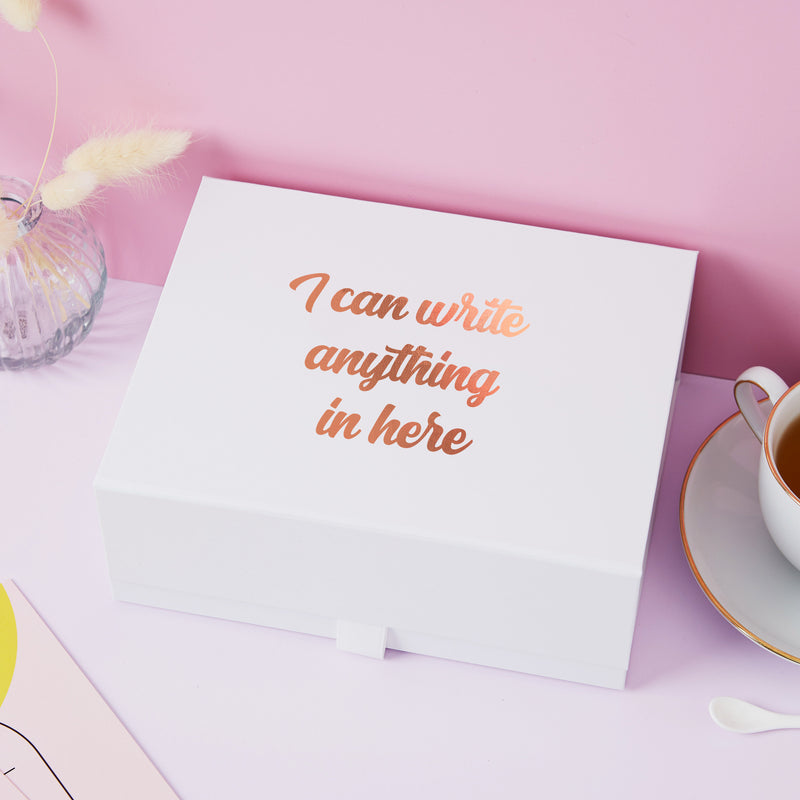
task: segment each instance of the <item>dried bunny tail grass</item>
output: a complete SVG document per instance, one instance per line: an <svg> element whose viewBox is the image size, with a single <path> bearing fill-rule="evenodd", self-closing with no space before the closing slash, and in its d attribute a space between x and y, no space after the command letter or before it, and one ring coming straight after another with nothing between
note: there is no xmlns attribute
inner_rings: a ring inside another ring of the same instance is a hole
<svg viewBox="0 0 800 800"><path fill-rule="evenodd" d="M64 172L44 185L41 190L42 201L47 208L56 211L74 208L84 203L97 188L150 175L165 164L183 153L190 141L190 134L184 131L141 129L126 134L93 137L68 155L64 162Z"/></svg>
<svg viewBox="0 0 800 800"><path fill-rule="evenodd" d="M2 216L2 207L0 207L0 259L4 258L13 246L18 234L18 220L9 218Z"/></svg>
<svg viewBox="0 0 800 800"><path fill-rule="evenodd" d="M70 154L64 161L64 172L85 171L96 174L98 185L107 185L147 175L183 153L190 141L190 134L184 131L166 130L155 130L147 128L119 135L98 136L90 139Z"/></svg>
<svg viewBox="0 0 800 800"><path fill-rule="evenodd" d="M73 208L81 204L94 192L98 185L97 177L94 173L86 171L70 171L62 174L44 184L41 188L41 195L43 204L52 211L58 211Z"/></svg>
<svg viewBox="0 0 800 800"><path fill-rule="evenodd" d="M41 0L0 0L0 13L12 27L24 32L28 32L33 31L38 22L41 10Z"/></svg>

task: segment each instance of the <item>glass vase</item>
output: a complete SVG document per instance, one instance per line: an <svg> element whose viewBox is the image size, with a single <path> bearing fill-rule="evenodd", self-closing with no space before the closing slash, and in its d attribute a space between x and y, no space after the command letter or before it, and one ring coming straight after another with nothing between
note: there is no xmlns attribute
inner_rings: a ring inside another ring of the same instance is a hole
<svg viewBox="0 0 800 800"><path fill-rule="evenodd" d="M23 215L25 205L32 191L31 185L22 179L0 176L0 210L6 218L19 219L16 239L10 250L0 258L0 370L21 370L51 363L66 355L87 336L102 303L107 278L104 251L91 226L75 210L52 212L43 206L39 195L35 196Z"/></svg>

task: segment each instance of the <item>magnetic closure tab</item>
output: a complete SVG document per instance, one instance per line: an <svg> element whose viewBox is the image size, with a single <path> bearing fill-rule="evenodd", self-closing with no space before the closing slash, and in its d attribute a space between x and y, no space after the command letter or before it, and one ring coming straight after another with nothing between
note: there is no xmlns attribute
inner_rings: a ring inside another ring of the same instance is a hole
<svg viewBox="0 0 800 800"><path fill-rule="evenodd" d="M339 620L337 624L336 644L338 649L378 659L383 659L385 651L387 638L387 628L379 625L372 625Z"/></svg>

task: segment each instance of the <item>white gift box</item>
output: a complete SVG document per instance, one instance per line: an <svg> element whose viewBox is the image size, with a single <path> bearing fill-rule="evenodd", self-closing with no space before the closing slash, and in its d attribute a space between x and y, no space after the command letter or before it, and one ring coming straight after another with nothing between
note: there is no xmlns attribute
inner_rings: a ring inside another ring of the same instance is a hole
<svg viewBox="0 0 800 800"><path fill-rule="evenodd" d="M613 687L624 686L653 508L683 344L697 253L677 249L275 188L204 178L95 483L113 588L120 599L334 637L341 648L380 657L386 647Z"/></svg>

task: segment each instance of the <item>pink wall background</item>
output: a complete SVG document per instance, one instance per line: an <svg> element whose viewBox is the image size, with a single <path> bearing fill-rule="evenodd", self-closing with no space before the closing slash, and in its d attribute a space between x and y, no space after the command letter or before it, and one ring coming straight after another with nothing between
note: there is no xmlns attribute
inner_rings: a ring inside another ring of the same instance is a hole
<svg viewBox="0 0 800 800"><path fill-rule="evenodd" d="M800 5L792 0L679 0L645 3L629 0L337 0L204 2L165 0L45 0L40 24L58 58L61 80L59 123L49 175L55 174L60 158L92 132L148 122L191 129L197 141L159 188L108 191L90 214L106 246L111 276L162 284L202 174L445 210L697 249L700 254L684 369L729 378L754 362L772 366L791 382L800 379L800 228L797 224L800 132ZM0 26L0 171L34 179L48 138L53 93L51 65L38 36Z"/></svg>

